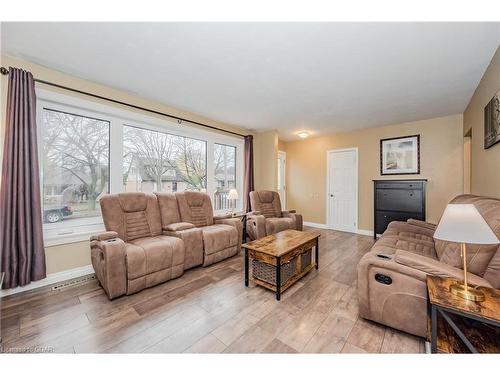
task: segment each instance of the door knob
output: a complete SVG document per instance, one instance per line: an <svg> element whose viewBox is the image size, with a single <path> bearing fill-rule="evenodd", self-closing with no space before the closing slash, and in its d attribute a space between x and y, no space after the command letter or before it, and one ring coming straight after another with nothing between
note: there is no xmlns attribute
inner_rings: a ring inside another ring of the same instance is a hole
<svg viewBox="0 0 500 375"><path fill-rule="evenodd" d="M329 196L333 198L335 196L333 194L329 194L331 195Z"/></svg>

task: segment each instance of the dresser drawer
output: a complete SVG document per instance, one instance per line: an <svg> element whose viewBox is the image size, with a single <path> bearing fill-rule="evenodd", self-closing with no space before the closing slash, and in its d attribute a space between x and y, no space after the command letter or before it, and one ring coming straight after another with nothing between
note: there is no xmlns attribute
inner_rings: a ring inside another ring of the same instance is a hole
<svg viewBox="0 0 500 375"><path fill-rule="evenodd" d="M420 181L386 181L382 182L376 182L376 188L379 189L423 189L423 186L424 182Z"/></svg>
<svg viewBox="0 0 500 375"><path fill-rule="evenodd" d="M423 214L421 213L396 212L383 211L376 211L376 221L375 232L378 234L382 234L386 230L389 223L393 221L406 221L411 218L420 220L424 220Z"/></svg>
<svg viewBox="0 0 500 375"><path fill-rule="evenodd" d="M423 199L423 190L399 189L376 189L376 210L394 211L417 212L422 211Z"/></svg>

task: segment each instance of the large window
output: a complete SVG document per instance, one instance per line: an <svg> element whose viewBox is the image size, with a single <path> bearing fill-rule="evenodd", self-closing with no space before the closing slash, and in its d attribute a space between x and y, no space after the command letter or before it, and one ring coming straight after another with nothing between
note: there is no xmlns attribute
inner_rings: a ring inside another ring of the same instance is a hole
<svg viewBox="0 0 500 375"><path fill-rule="evenodd" d="M215 143L214 146L214 184L215 188L214 195L214 210L234 209L237 203L236 201L227 199L229 194L230 189L236 188L236 147L232 146Z"/></svg>
<svg viewBox="0 0 500 375"><path fill-rule="evenodd" d="M236 189L241 197L243 181L243 143L242 139L179 124L175 122L66 96L37 89L37 121L39 128L39 148L41 168L44 226L44 238L48 245L88 239L90 234L104 229L100 210L99 199L103 194L131 191L154 192L181 192L186 190L206 192L211 196L215 213L224 213L233 209L240 210L243 205L243 199L227 200L230 189Z"/></svg>
<svg viewBox="0 0 500 375"><path fill-rule="evenodd" d="M124 166L123 177L124 191L163 192L172 192L188 190L201 190L207 187L206 181L207 177L206 168L206 142L191 138L167 134L162 132L142 129L130 126L123 126L123 158Z"/></svg>
<svg viewBox="0 0 500 375"><path fill-rule="evenodd" d="M95 223L100 216L99 197L109 191L109 122L91 117L44 108L42 116L41 149L43 214L44 228L52 234L71 231L71 227Z"/></svg>

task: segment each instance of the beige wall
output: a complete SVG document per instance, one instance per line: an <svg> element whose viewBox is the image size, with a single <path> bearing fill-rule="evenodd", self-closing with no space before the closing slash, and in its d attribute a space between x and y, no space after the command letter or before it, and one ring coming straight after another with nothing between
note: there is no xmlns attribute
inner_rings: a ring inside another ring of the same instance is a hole
<svg viewBox="0 0 500 375"><path fill-rule="evenodd" d="M254 167L255 189L258 190L275 190L277 181L277 166L278 136L277 131L273 130L271 131L261 132L254 135Z"/></svg>
<svg viewBox="0 0 500 375"><path fill-rule="evenodd" d="M1 66L10 66L22 68L31 71L34 77L89 92L152 109L169 113L177 116L204 123L221 128L238 132L242 134L249 134L249 132L227 124L211 120L194 114L181 111L156 102L132 95L126 92L114 89L75 77L12 57L1 55ZM52 273L88 265L90 264L90 254L88 241L69 244L47 247L46 254L47 272ZM1 93L0 154L1 156L4 141L6 97L7 89L7 77L1 75ZM272 144L264 137L264 144L260 146L260 138L256 143L265 155L270 153L264 148ZM67 91L58 90L46 85L42 88L73 95L78 96ZM269 179L268 175L276 171L269 171L262 173L264 180ZM256 165L255 169L262 170L267 167L265 163L263 167ZM84 96L85 99L99 101L99 100ZM121 107L108 102L105 104ZM156 117L164 119L161 115ZM190 126L186 124L182 126Z"/></svg>
<svg viewBox="0 0 500 375"><path fill-rule="evenodd" d="M498 90L500 90L500 47L499 47L482 78L464 113L463 129L465 134L472 128L472 144L471 159L472 163L471 174L471 192L474 194L500 198L500 144L497 144L488 149L484 150L484 108Z"/></svg>
<svg viewBox="0 0 500 375"><path fill-rule="evenodd" d="M286 152L286 143L282 140L278 140L278 149L279 151L283 151Z"/></svg>
<svg viewBox="0 0 500 375"><path fill-rule="evenodd" d="M463 167L464 187L464 194L471 194L471 146L472 148L471 141L471 137L465 135L464 140L464 158L463 156L464 163Z"/></svg>
<svg viewBox="0 0 500 375"><path fill-rule="evenodd" d="M463 149L462 114L445 117L368 129L290 142L286 143L287 157L287 200L289 209L295 209L304 215L304 221L326 224L326 150L357 147L359 155L359 194L358 199L359 211L358 216L359 230L373 230L373 179L394 178L428 178L427 191L427 221L437 222L448 201L455 196L463 192ZM379 139L418 134L421 134L421 174L391 177L380 176L379 149Z"/></svg>

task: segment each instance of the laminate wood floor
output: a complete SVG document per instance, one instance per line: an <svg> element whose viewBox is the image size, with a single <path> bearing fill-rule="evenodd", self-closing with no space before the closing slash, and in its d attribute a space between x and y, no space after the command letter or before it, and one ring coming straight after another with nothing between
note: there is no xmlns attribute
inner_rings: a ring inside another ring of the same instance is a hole
<svg viewBox="0 0 500 375"><path fill-rule="evenodd" d="M356 288L356 265L361 257L373 244L372 237L328 230L320 230L320 268L311 272L283 294L280 302L276 301L273 293L258 286L243 287L243 255L239 255L206 268L198 268L185 272L182 277L132 295L109 301L102 289L95 280L54 292L49 288L3 298L1 306L1 331L3 351L57 352L68 353L130 353L135 352L170 353L186 352L194 353L424 353L424 341L420 338L359 318Z"/></svg>

